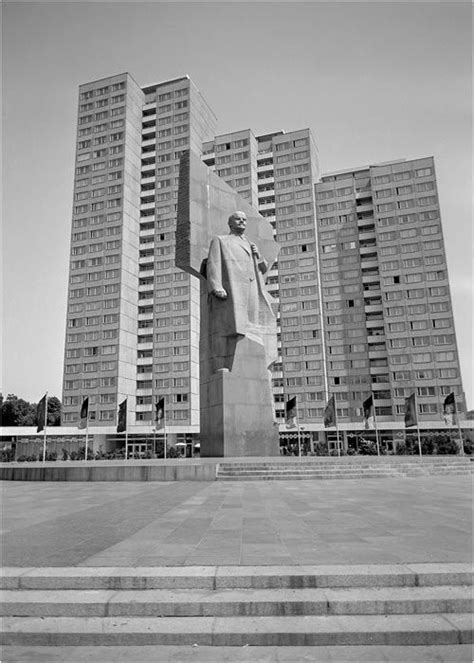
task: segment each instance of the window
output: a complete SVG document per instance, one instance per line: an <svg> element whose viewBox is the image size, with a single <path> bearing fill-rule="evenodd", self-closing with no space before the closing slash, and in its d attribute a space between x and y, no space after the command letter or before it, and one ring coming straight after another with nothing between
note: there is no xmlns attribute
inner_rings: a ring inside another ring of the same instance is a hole
<svg viewBox="0 0 474 663"><path fill-rule="evenodd" d="M418 177L423 177L432 175L432 169L429 167L427 167L425 168L416 169L415 172L415 176Z"/></svg>
<svg viewBox="0 0 474 663"><path fill-rule="evenodd" d="M442 362L447 361L454 361L456 357L455 352L453 351L444 351L446 352L441 352L435 353L435 357L436 361Z"/></svg>
<svg viewBox="0 0 474 663"><path fill-rule="evenodd" d="M397 181L407 180L411 178L411 172L409 171L404 171L402 172L398 172L393 174L393 178L396 182Z"/></svg>

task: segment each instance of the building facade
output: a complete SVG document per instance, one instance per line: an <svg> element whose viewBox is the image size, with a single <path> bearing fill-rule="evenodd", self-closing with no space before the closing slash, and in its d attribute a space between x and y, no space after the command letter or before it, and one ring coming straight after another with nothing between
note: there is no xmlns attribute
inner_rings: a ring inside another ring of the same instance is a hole
<svg viewBox="0 0 474 663"><path fill-rule="evenodd" d="M174 266L179 159L186 149L202 154L203 161L269 220L282 250L268 277L269 290L279 305L279 359L273 367L273 384L276 415L284 432L284 404L288 398L297 395L299 420L312 440L322 439L322 417L328 397L335 394L340 427L360 426L362 401L373 392L378 422L388 426L403 421L404 398L415 390L421 420L441 420L440 403L453 390L461 407L464 403L447 274L433 159L397 162L319 176L317 147L309 129L256 136L250 129L216 136L216 117L188 76L141 88L128 73L80 85L63 391L63 425L77 424L82 398L89 397L90 426L105 427L116 424L118 404L127 398L129 427L136 431L152 432L157 400L166 397L167 429L179 437L199 434L199 282Z"/></svg>
<svg viewBox="0 0 474 663"><path fill-rule="evenodd" d="M404 398L415 392L419 421L442 420L442 402L449 393L454 392L460 411L466 411L456 340L433 158L424 158L410 161L397 161L324 176L316 186L322 290L322 320L325 331L329 389L336 397L339 419L343 421L360 419L361 402L373 392L376 418L380 424L403 418L405 409Z"/></svg>

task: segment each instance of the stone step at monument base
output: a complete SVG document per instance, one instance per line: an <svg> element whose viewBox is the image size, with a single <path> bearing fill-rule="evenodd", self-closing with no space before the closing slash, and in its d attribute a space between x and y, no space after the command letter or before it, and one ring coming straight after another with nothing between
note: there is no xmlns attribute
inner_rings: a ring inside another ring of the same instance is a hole
<svg viewBox="0 0 474 663"><path fill-rule="evenodd" d="M425 614L468 612L472 610L472 592L469 586L439 586L435 587L364 588L254 589L188 590L126 590L118 592L111 590L10 590L2 592L1 616L42 617L213 617L262 616L268 617L310 615L346 615Z"/></svg>
<svg viewBox="0 0 474 663"><path fill-rule="evenodd" d="M453 475L470 475L474 469L470 459L466 458L443 460L426 460L422 459L400 460L394 460L383 458L376 458L372 460L354 460L346 458L332 460L316 461L304 457L299 460L280 462L248 462L244 463L234 462L223 462L219 464L216 476L218 480L228 480L299 479L319 479L344 478L348 479L367 478L402 477Z"/></svg>
<svg viewBox="0 0 474 663"><path fill-rule="evenodd" d="M431 615L347 616L231 617L194 617L164 618L148 617L86 617L4 618L2 636L3 645L50 645L63 646L112 645L119 646L171 645L226 646L240 647L245 645L262 646L414 645L447 645L468 644L472 642L472 615L463 613Z"/></svg>
<svg viewBox="0 0 474 663"><path fill-rule="evenodd" d="M182 646L189 645L221 647L265 646L420 645L458 645L472 642L472 568L466 564L410 564L406 565L384 565L288 567L169 567L133 569L88 568L4 569L3 594L2 645L18 647L37 646Z"/></svg>
<svg viewBox="0 0 474 663"><path fill-rule="evenodd" d="M19 647L4 647L2 651L4 661L20 663L42 661L50 663L56 661L66 663L120 663L169 663L173 661L179 663L299 663L304 661L314 663L349 663L393 661L416 663L428 663L444 661L466 663L472 659L472 645L462 645L406 646L402 645L346 646L262 646L258 647L246 645L239 647L213 646L199 646L194 642L192 645L130 646L107 646L53 647L49 646Z"/></svg>

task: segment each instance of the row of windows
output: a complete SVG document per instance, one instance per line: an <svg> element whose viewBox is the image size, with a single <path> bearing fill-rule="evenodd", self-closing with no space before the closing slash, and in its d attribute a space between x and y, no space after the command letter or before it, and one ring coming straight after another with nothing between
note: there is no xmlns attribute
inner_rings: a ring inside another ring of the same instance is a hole
<svg viewBox="0 0 474 663"><path fill-rule="evenodd" d="M114 361L104 361L100 362L95 362L80 364L65 364L65 375L80 373L89 373L101 371L112 370L116 369L117 363Z"/></svg>
<svg viewBox="0 0 474 663"><path fill-rule="evenodd" d="M115 393L104 393L100 394L92 394L88 395L89 402L89 406L97 404L107 404L114 403L117 397ZM63 405L67 407L76 406L80 405L82 402L81 397L77 395L73 396L66 396L63 400Z"/></svg>
<svg viewBox="0 0 474 663"><path fill-rule="evenodd" d="M92 172L103 170L107 168L113 168L118 167L123 165L123 157L119 157L108 161L109 162L102 162L80 166L76 167L76 175L82 175ZM119 177L114 176L114 179L119 179Z"/></svg>
<svg viewBox="0 0 474 663"><path fill-rule="evenodd" d="M66 352L66 358L70 359L71 358L89 357L93 356L106 355L117 354L117 345L106 345L102 346L90 346L82 348L78 348L68 349Z"/></svg>
<svg viewBox="0 0 474 663"><path fill-rule="evenodd" d="M125 123L125 119L121 118L116 120L112 120L108 122L87 126L78 129L78 138L82 138L90 135L93 133L101 133L110 130L123 127ZM94 119L99 120L108 119L108 112L104 112L96 115Z"/></svg>
<svg viewBox="0 0 474 663"><path fill-rule="evenodd" d="M69 304L68 309L68 314L74 314L83 312L96 311L103 309L108 309L117 308L119 305L119 299L104 299L89 301L84 304L80 303Z"/></svg>
<svg viewBox="0 0 474 663"><path fill-rule="evenodd" d="M439 214L437 210L429 210L417 213L401 214L397 216L382 217L377 220L377 226L383 227L415 223L428 221L436 219L439 219Z"/></svg>
<svg viewBox="0 0 474 663"><path fill-rule="evenodd" d="M121 226L111 226L113 227L101 228L92 230L76 232L72 234L72 241L83 241L87 239L96 239L104 236L113 236L121 234ZM75 228L80 227L84 227L89 219L75 220L78 221L85 221L84 226L76 225Z"/></svg>
<svg viewBox="0 0 474 663"><path fill-rule="evenodd" d="M120 255L115 254L113 255L108 255L103 257L89 258L86 260L75 260L71 261L71 269L72 271L89 267L93 267L110 264L119 263L120 261ZM94 280L98 280L95 277Z"/></svg>
<svg viewBox="0 0 474 663"><path fill-rule="evenodd" d="M458 378L458 370L455 368L449 367L451 368L443 368L435 370L431 369L424 369L412 371L408 370L396 371L392 373L392 380L396 382L409 382L413 380L432 380L436 378L443 379L454 379Z"/></svg>
<svg viewBox="0 0 474 663"><path fill-rule="evenodd" d="M119 81L121 82L114 83L109 86L104 86L91 90L85 91L80 94L80 100L90 99L94 96L102 96L109 93L125 89L125 81Z"/></svg>
<svg viewBox="0 0 474 663"><path fill-rule="evenodd" d="M84 318L72 318L68 320L67 324L68 328L75 328L83 326L93 326L101 324L116 324L119 318L118 314L108 314L101 316L91 316Z"/></svg>
<svg viewBox="0 0 474 663"><path fill-rule="evenodd" d="M390 188L376 190L376 199L385 198L395 196L407 195L413 193L414 191L418 192L422 192L434 190L435 186L433 181L429 181L416 184L415 186L411 185L406 185L398 187L394 189Z"/></svg>
<svg viewBox="0 0 474 663"><path fill-rule="evenodd" d="M117 338L118 334L118 329L106 329L99 331L98 330L81 333L68 333L66 337L67 343L80 343L89 341L108 340L112 339Z"/></svg>
<svg viewBox="0 0 474 663"><path fill-rule="evenodd" d="M413 171L409 170L387 174L379 176L374 176L373 179L374 184L383 184L391 182L393 180L394 182L412 179L414 177L425 177L433 175L433 169L430 167L424 167L422 168L418 168Z"/></svg>
<svg viewBox="0 0 474 663"><path fill-rule="evenodd" d="M401 200L396 202L383 203L376 206L377 212L383 212L392 211L396 209L407 209L419 206L437 205L437 200L436 196L421 196L416 199Z"/></svg>
<svg viewBox="0 0 474 663"><path fill-rule="evenodd" d="M87 253L97 253L106 250L116 249L120 247L120 240L109 240L111 241L95 243L84 245L77 245L72 247L71 251L71 255L75 256L80 255L84 255Z"/></svg>
<svg viewBox="0 0 474 663"><path fill-rule="evenodd" d="M239 139L234 141L223 143L217 143L215 146L215 152L217 153L230 150L235 149L241 148L247 146L249 143L248 139Z"/></svg>
<svg viewBox="0 0 474 663"><path fill-rule="evenodd" d="M91 159L99 159L107 156L108 155L120 154L124 149L124 145L120 144L107 148L103 148L89 152L78 154L76 161L80 163L87 161ZM93 168L93 170L99 170L99 168Z"/></svg>
<svg viewBox="0 0 474 663"><path fill-rule="evenodd" d="M80 126L91 123L95 121L104 119L106 117L105 112L101 112L103 113L90 114L79 117L78 123ZM119 106L121 107L114 108L109 111L111 117L116 117L121 115L125 113L125 106ZM124 95L119 95L121 96L112 98L111 103L114 104L119 103L124 100Z"/></svg>

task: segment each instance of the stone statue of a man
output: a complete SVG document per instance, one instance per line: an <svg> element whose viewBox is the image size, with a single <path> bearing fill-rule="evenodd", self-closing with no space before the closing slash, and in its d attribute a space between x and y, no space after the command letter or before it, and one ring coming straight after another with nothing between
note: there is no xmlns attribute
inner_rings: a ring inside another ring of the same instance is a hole
<svg viewBox="0 0 474 663"><path fill-rule="evenodd" d="M209 342L212 370L231 370L236 346L239 338L246 337L264 346L267 369L277 358L276 327L276 319L272 308L270 296L266 290L263 277L269 268L267 261L260 255L257 246L246 237L245 232L247 220L244 212L236 211L228 219L230 234L215 236L211 241L207 263L209 334Z"/></svg>

